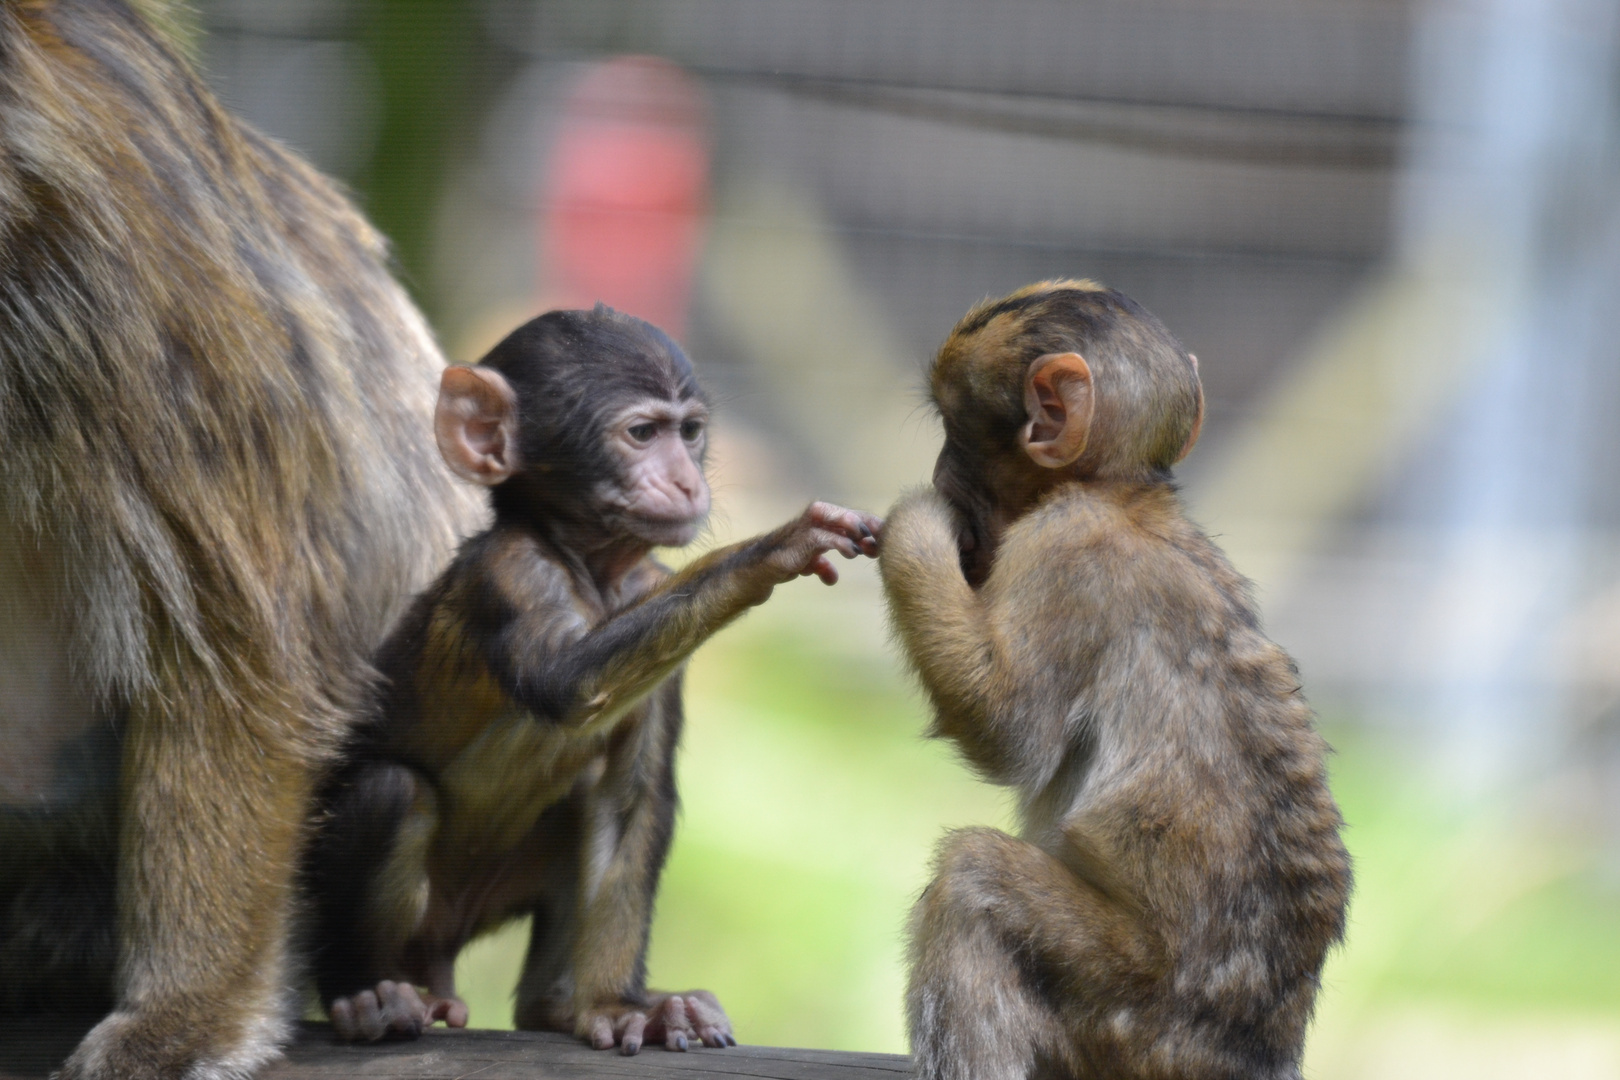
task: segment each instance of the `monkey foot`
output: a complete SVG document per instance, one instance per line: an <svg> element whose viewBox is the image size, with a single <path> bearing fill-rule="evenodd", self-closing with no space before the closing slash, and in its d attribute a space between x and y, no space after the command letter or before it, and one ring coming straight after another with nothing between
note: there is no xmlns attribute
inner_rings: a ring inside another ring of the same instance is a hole
<svg viewBox="0 0 1620 1080"><path fill-rule="evenodd" d="M685 1051L694 1040L711 1049L737 1045L729 1020L714 995L706 990L694 990L681 994L651 993L645 1006L614 1003L595 1006L583 1015L577 1028L595 1049L608 1049L618 1045L623 1055L635 1055L645 1042L662 1042L668 1051Z"/></svg>
<svg viewBox="0 0 1620 1080"><path fill-rule="evenodd" d="M328 1010L337 1038L346 1041L369 1042L386 1038L415 1039L427 1027L441 1020L451 1027L465 1027L468 1021L468 1007L456 997L421 996L411 983L382 980L374 989L366 989L352 996L334 999Z"/></svg>

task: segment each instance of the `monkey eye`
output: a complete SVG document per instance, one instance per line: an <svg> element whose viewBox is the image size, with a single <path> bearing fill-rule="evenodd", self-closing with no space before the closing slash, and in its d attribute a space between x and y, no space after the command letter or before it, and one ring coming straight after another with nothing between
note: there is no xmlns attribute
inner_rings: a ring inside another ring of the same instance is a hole
<svg viewBox="0 0 1620 1080"><path fill-rule="evenodd" d="M683 421L680 430L683 440L690 442L695 441L702 433L704 429L704 422L700 419L693 418Z"/></svg>
<svg viewBox="0 0 1620 1080"><path fill-rule="evenodd" d="M652 422L642 422L628 428L627 432L632 439L639 443L646 443L652 441L658 432L657 424Z"/></svg>

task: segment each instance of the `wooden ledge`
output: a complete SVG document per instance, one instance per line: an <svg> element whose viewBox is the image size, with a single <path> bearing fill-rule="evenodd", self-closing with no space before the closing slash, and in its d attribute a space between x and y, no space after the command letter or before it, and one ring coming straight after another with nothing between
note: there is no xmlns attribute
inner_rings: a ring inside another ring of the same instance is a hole
<svg viewBox="0 0 1620 1080"><path fill-rule="evenodd" d="M305 1023L285 1060L265 1069L261 1080L335 1080L353 1078L387 1080L627 1080L638 1077L660 1080L735 1077L763 1080L898 1080L909 1072L908 1059L902 1055L783 1049L747 1045L718 1050L697 1047L681 1054L650 1045L632 1058L610 1051L593 1051L575 1039L556 1034L477 1030L459 1031L432 1029L419 1040L358 1046L333 1042L327 1025ZM40 1080L68 1052L88 1025L64 1019L26 1016L8 1018L0 1033L0 1080Z"/></svg>

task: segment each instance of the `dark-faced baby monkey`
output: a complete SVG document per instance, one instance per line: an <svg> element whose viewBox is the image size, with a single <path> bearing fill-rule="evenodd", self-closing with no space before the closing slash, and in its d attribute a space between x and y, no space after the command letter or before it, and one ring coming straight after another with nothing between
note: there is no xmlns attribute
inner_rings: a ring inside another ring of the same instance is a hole
<svg viewBox="0 0 1620 1080"><path fill-rule="evenodd" d="M413 1034L436 1019L465 1025L467 1009L455 998L452 965L465 942L520 915L532 914L532 935L517 994L517 1027L566 1031L631 1055L647 1040L684 1050L690 1038L716 1048L736 1042L713 994L648 992L643 965L655 891L671 836L675 807L674 754L682 723L681 666L708 637L797 575L838 579L827 553L875 555L880 520L819 502L773 533L714 551L672 575L650 557L652 548L690 543L710 509L703 462L709 408L681 349L658 328L598 305L594 311L554 311L523 325L474 366L451 367L443 375L436 424L440 449L456 474L491 487L495 525L464 544L451 566L417 601L380 650L381 686L375 712L325 799L328 816L312 856L310 878L319 920L315 971L338 1035L355 1040Z"/></svg>
<svg viewBox="0 0 1620 1080"><path fill-rule="evenodd" d="M946 432L931 489L902 499L886 522L880 568L896 631L934 706L933 734L950 737L981 776L1016 789L1022 835L977 828L950 833L937 853L937 875L913 911L907 1022L922 1077L985 1080L1043 1075L1142 1080L1283 1080L1296 1077L1325 952L1342 936L1351 873L1317 735L1289 658L1262 634L1247 583L1182 512L1169 472L1196 441L1203 413L1195 361L1154 317L1124 295L1081 280L1040 283L974 309L959 322L933 363L930 386Z"/></svg>

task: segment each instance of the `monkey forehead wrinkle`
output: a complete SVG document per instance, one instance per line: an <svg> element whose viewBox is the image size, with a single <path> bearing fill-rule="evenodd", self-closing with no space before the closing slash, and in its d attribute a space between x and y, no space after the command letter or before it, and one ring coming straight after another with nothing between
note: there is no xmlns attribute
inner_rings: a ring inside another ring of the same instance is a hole
<svg viewBox="0 0 1620 1080"><path fill-rule="evenodd" d="M705 402L694 396L673 400L660 396L650 396L610 413L605 425L610 430L634 425L637 421L680 421L690 419L707 419L709 413Z"/></svg>

